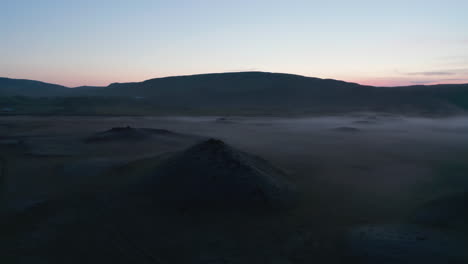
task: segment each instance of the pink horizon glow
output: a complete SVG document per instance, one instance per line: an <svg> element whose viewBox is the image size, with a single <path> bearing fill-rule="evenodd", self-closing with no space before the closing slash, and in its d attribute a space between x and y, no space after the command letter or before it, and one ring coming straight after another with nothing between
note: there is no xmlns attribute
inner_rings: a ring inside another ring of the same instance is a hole
<svg viewBox="0 0 468 264"><path fill-rule="evenodd" d="M184 73L185 74L148 74L140 76L135 75L131 76L105 76L104 78L97 76L92 76L92 78L83 77L75 79L74 77L66 76L53 76L47 75L29 76L2 76L7 78L24 79L35 80L48 83L56 84L72 88L82 86L107 86L112 83L121 82L119 83L136 82L140 82L155 78L160 78L172 76L177 76L188 75ZM468 84L468 76L465 78L459 78L455 80L446 79L446 80L423 79L394 77L384 78L374 77L376 78L344 78L335 77L332 79L372 86L389 87L401 86L424 85L451 84ZM326 79L329 77L313 76L308 76Z"/></svg>
<svg viewBox="0 0 468 264"><path fill-rule="evenodd" d="M350 80L350 82L359 83L357 84L365 85L381 87L391 87L404 86L427 85L452 84L468 84L468 76L466 79L454 80L412 80L390 79L392 78L386 79L381 78L377 79L360 79Z"/></svg>

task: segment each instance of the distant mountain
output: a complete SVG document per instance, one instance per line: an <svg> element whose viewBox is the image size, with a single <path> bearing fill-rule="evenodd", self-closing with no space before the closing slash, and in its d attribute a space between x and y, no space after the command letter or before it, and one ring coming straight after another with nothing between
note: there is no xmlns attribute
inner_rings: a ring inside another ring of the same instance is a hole
<svg viewBox="0 0 468 264"><path fill-rule="evenodd" d="M15 79L5 78L0 77L0 96L30 96L37 97L60 96L65 96L69 94L70 89L63 86L36 81L30 80Z"/></svg>
<svg viewBox="0 0 468 264"><path fill-rule="evenodd" d="M358 96L372 88L352 83L299 76L298 75L258 72L242 72L240 73L229 73L209 74L152 79L138 83L115 83L101 91L105 94L148 97L153 98L161 104L187 106L229 106L233 107L242 106L258 107L265 106L279 107L301 105L308 105L320 98L327 98L341 96Z"/></svg>
<svg viewBox="0 0 468 264"><path fill-rule="evenodd" d="M335 80L314 78L288 74L260 72L237 72L235 73L224 73L158 78L136 83L115 83L105 87L80 87L71 89L61 86L26 80L0 79L0 96L20 95L34 97L67 97L66 103L62 103L65 108L75 105L86 105L94 109L101 108L103 104L113 104L117 107L124 106L128 109L144 109L151 112L155 109L171 109L176 111L182 109L211 110L224 110L248 112L254 109L261 109L265 112L275 112L289 111L314 113L329 112L376 111L407 113L456 113L468 110L468 84L424 86L392 87L375 87ZM81 97L75 101L74 97Z"/></svg>
<svg viewBox="0 0 468 264"><path fill-rule="evenodd" d="M87 96L93 94L97 90L104 88L105 87L84 86L73 88L66 87L60 85L47 83L38 81L22 79L16 79L6 78L0 77L0 96L17 96L40 97L52 97L75 96Z"/></svg>
<svg viewBox="0 0 468 264"><path fill-rule="evenodd" d="M241 72L237 73L225 73L159 78L137 83L114 83L102 90L102 95L109 95L150 97L153 102L161 106L202 108L229 107L284 109L304 109L314 112L340 112L369 110L374 111L409 112L457 112L468 108L468 84L454 85L419 86L397 87L379 87L367 86L337 80L313 78L289 74L258 72Z"/></svg>

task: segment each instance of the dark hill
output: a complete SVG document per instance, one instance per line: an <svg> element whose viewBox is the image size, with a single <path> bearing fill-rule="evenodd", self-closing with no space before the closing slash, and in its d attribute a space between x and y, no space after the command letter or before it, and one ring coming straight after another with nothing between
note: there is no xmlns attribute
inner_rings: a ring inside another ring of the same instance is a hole
<svg viewBox="0 0 468 264"><path fill-rule="evenodd" d="M16 79L6 78L0 77L0 97L9 96L16 96L39 97L54 97L87 96L95 94L99 90L105 87L86 86L82 86L74 88L71 88L60 85L47 83L33 80L20 79Z"/></svg>
<svg viewBox="0 0 468 264"><path fill-rule="evenodd" d="M356 84L333 80L313 78L287 74L256 72L243 72L239 73L229 73L209 74L152 79L139 83L114 83L102 91L108 94L132 96L143 96L152 98L160 104L171 105L205 107L236 107L240 106L249 107L278 107L304 105L310 105L317 102L321 99L339 100L339 97L355 97L367 92L373 88Z"/></svg>
<svg viewBox="0 0 468 264"><path fill-rule="evenodd" d="M155 135L173 136L177 136L179 134L163 129L139 128L133 128L129 126L125 127L115 127L109 130L102 132L97 133L85 139L85 141L89 143L96 142L106 142L133 141L144 140L150 138Z"/></svg>
<svg viewBox="0 0 468 264"><path fill-rule="evenodd" d="M321 79L289 74L258 72L239 72L233 73L207 74L153 79L138 83L115 83L100 91L104 95L127 96L151 98L151 102L159 106L167 107L215 108L255 108L275 110L287 109L292 110L306 110L314 112L382 111L407 113L405 112L452 113L468 109L468 84L454 85L419 86L397 87L375 87L328 79Z"/></svg>
<svg viewBox="0 0 468 264"><path fill-rule="evenodd" d="M209 139L173 156L156 168L154 172L135 187L136 192L147 200L151 200L162 205L179 208L221 208L225 209L250 207L269 208L282 207L291 203L293 199L293 188L287 181L285 174L265 160L261 158L236 149L219 140Z"/></svg>
<svg viewBox="0 0 468 264"><path fill-rule="evenodd" d="M36 81L30 80L15 79L5 78L0 77L0 96L26 96L39 97L60 96L64 96L69 95L70 90L63 86Z"/></svg>
<svg viewBox="0 0 468 264"><path fill-rule="evenodd" d="M15 107L29 113L53 110L58 113L89 114L151 114L156 113L190 111L194 113L214 113L212 111L243 114L256 113L284 114L291 113L335 113L357 111L373 111L405 113L450 114L466 112L468 108L468 84L424 86L392 87L374 87L328 79L321 79L289 74L258 72L236 72L159 78L135 83L115 83L105 87L80 87L71 89L61 86L25 80L0 79L0 104ZM22 101L11 103L3 97L16 95L39 97L68 97L63 99L57 98L46 102ZM45 110L29 109L35 105L49 106Z"/></svg>

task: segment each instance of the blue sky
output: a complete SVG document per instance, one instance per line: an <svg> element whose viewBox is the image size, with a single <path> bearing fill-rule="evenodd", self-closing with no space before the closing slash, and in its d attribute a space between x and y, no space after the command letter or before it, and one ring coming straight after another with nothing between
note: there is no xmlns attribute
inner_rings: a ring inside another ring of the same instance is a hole
<svg viewBox="0 0 468 264"><path fill-rule="evenodd" d="M254 70L291 73L324 78L330 78L375 85L393 85L447 83L468 83L468 0L425 1L411 0L375 1L365 0L290 1L239 0L235 1L213 0L186 1L114 0L0 0L0 76L41 80L70 86L89 85L106 85L112 82L140 81L156 77L214 72Z"/></svg>

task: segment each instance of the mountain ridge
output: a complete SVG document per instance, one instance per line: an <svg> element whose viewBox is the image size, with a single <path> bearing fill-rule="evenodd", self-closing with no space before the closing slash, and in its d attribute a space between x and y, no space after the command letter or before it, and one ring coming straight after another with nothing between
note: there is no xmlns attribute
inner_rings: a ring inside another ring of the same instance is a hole
<svg viewBox="0 0 468 264"><path fill-rule="evenodd" d="M332 81L368 87L383 88L418 88L427 87L450 86L456 87L457 86L468 86L468 83L452 84L417 84L411 85L389 86L384 86L366 85L358 83L341 80L330 78L323 78L287 73L270 72L256 71L244 71L240 72L230 72L208 73L181 75L166 76L162 77L157 77L141 81L131 82L117 82L111 83L106 86L102 86L84 85L73 87L52 83L50 83L38 80L19 78L13 78L0 76L0 90L3 88L5 80L11 81L26 82L34 82L40 84L51 85L63 88L74 89L106 88L121 85L133 85L151 82L161 80L167 80L185 78L201 77L212 76L217 76L243 74L268 74L282 76L290 76L308 79L311 80Z"/></svg>
<svg viewBox="0 0 468 264"><path fill-rule="evenodd" d="M229 72L166 77L149 79L141 82L113 83L104 87L89 87L67 88L63 86L28 80L0 78L0 97L24 96L34 98L42 97L55 98L53 103L61 106L55 111L60 112L60 108L69 109L71 104L75 107L98 109L107 104L122 108L123 104L132 112L136 109L151 113L157 109L170 109L176 111L183 109L208 110L221 110L228 109L235 112L241 109L261 109L266 112L280 111L310 111L316 113L361 111L408 112L468 112L468 84L415 85L411 86L383 87L370 86L337 80L317 78L291 74L263 72ZM51 103L41 102L46 105Z"/></svg>

